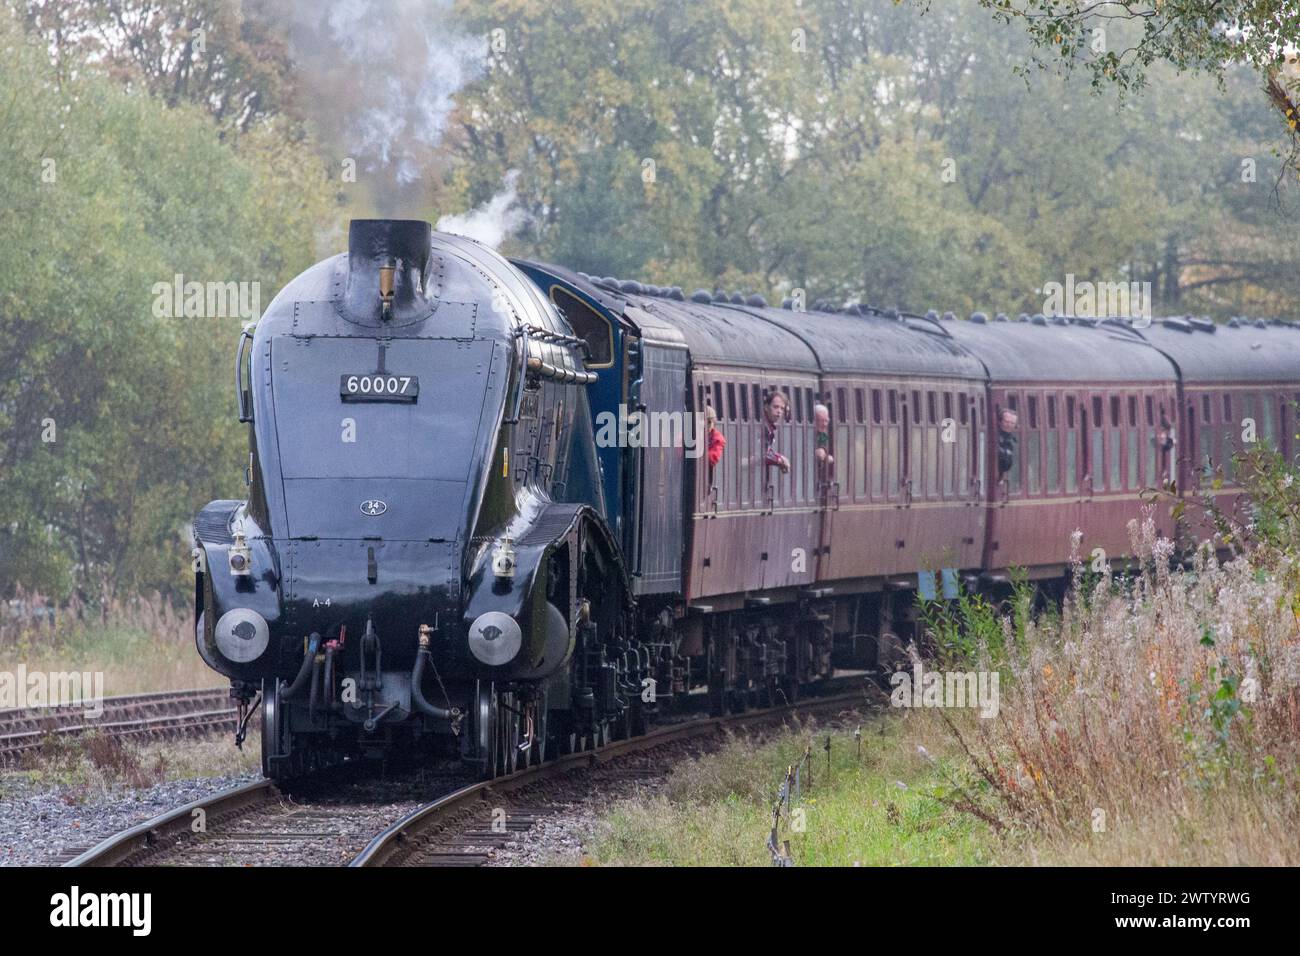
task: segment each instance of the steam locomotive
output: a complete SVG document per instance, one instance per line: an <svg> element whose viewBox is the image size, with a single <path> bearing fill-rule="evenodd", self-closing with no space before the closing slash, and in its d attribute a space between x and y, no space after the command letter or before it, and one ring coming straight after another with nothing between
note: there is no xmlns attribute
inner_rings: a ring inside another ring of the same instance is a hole
<svg viewBox="0 0 1300 956"><path fill-rule="evenodd" d="M194 520L197 650L247 709L261 703L264 774L283 779L327 761L400 752L456 753L486 778L645 729L664 711L701 695L715 712L789 699L841 667L880 668L896 657L915 626L916 597L951 600L960 588L998 588L1016 567L1048 587L1065 575L1073 546L1123 562L1143 489L1170 481L1226 500L1241 494L1229 465L1244 423L1292 457L1300 383L1300 333L1281 322L1168 319L1155 323L899 313L862 306L769 307L763 298L650 286L505 257L420 221L354 220L346 253L318 263L288 284L238 344L236 383L240 420L250 426L247 499L210 502ZM1160 531L1190 542L1201 530L1163 510ZM706 409L727 444L715 462L704 451Z"/></svg>

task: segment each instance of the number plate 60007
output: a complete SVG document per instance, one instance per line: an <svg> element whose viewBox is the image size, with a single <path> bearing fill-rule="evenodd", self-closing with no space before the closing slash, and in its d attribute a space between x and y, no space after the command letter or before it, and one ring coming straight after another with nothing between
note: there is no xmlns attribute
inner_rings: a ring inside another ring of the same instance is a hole
<svg viewBox="0 0 1300 956"><path fill-rule="evenodd" d="M417 376L388 373L370 373L368 374L346 374L341 376L340 389L341 399L346 402L416 402L419 392L419 381Z"/></svg>

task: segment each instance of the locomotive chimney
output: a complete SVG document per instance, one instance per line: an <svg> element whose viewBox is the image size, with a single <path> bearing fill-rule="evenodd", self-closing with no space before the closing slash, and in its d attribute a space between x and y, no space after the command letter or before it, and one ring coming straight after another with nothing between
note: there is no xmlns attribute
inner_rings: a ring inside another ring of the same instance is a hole
<svg viewBox="0 0 1300 956"><path fill-rule="evenodd" d="M358 220L351 220L349 229L348 272L345 300L348 313L360 320L385 322L427 310L425 274L429 263L432 228L429 223L421 220Z"/></svg>

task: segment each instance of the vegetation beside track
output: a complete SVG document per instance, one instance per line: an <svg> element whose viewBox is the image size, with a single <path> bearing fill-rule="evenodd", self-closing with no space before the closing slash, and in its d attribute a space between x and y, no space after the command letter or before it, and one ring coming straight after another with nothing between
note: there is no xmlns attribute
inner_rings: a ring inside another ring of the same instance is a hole
<svg viewBox="0 0 1300 956"><path fill-rule="evenodd" d="M1032 587L1022 581L1002 606L975 596L923 607L925 666L931 670L997 673L1000 686L996 716L985 719L972 709L947 706L894 711L864 729L860 762L851 735L832 733L832 771L827 775L821 729L803 727L758 748L737 740L720 753L677 768L664 791L606 812L588 847L588 862L765 865L771 861L765 846L774 799L788 766L811 745L815 787L804 787L791 809L804 809L805 832L783 832L795 865L982 863L1116 865L1300 865L1300 644L1300 472L1262 444L1234 461L1235 478L1250 492L1235 515L1212 503L1173 504L1177 517L1207 528L1207 543L1176 564L1173 543L1155 534L1155 509L1170 505L1160 494L1130 526L1131 555L1076 560L1069 592L1059 606L1037 601ZM1223 475L1206 475L1206 489L1222 487Z"/></svg>
<svg viewBox="0 0 1300 956"><path fill-rule="evenodd" d="M99 732L76 738L51 738L39 755L21 767L0 771L0 800L11 789L22 784L61 788L65 800L70 803L83 803L126 788L140 789L173 780L207 777L232 776L260 770L260 742L257 729L254 725L242 750L236 750L226 732L201 738L139 743L122 741Z"/></svg>
<svg viewBox="0 0 1300 956"><path fill-rule="evenodd" d="M207 667L195 651L193 616L189 609L178 610L156 592L152 597L107 601L93 608L74 599L55 614L0 625L0 672L16 674L24 667L27 674L77 672L103 673L103 695L109 696L215 686L223 683L222 678Z"/></svg>
<svg viewBox="0 0 1300 956"><path fill-rule="evenodd" d="M555 862L612 865L770 865L768 845L775 794L792 765L798 765L811 745L811 784L805 763L790 810L802 811L802 824L783 814L779 840L789 842L790 856L796 866L908 865L971 865L992 862L998 849L997 840L981 822L944 802L942 764L956 764L962 756L954 746L923 756L913 723L892 715L863 722L860 755L853 725L831 729L807 722L758 745L746 738L734 737L718 752L688 761L674 769L662 791L651 797L615 804L603 818L581 858L562 858ZM829 772L824 745L829 735L831 743Z"/></svg>

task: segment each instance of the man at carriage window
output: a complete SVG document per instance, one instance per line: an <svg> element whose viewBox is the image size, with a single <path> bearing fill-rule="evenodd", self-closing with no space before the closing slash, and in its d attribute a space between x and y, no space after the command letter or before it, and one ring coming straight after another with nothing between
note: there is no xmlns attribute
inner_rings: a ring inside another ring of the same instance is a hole
<svg viewBox="0 0 1300 956"><path fill-rule="evenodd" d="M1170 422L1165 408L1162 404L1160 411L1160 429L1155 438L1157 448L1161 454L1162 470L1167 472L1169 480L1176 480L1176 462L1172 454L1174 448L1176 444L1176 427Z"/></svg>
<svg viewBox="0 0 1300 956"><path fill-rule="evenodd" d="M815 449L815 456L819 474L824 478L832 474L833 470L834 458L831 452L831 438L829 429L830 419L829 409L826 405L819 403L814 405Z"/></svg>
<svg viewBox="0 0 1300 956"><path fill-rule="evenodd" d="M1009 472L1014 464L1017 444L1016 430L1018 426L1018 417L1016 412L1010 409L1002 409L999 414L998 421L998 442L997 455L999 475Z"/></svg>
<svg viewBox="0 0 1300 956"><path fill-rule="evenodd" d="M766 442L764 461L766 467L778 466L784 474L790 472L790 464L787 458L775 449L779 423L788 417L788 402L784 394L773 388L764 399L764 422Z"/></svg>

